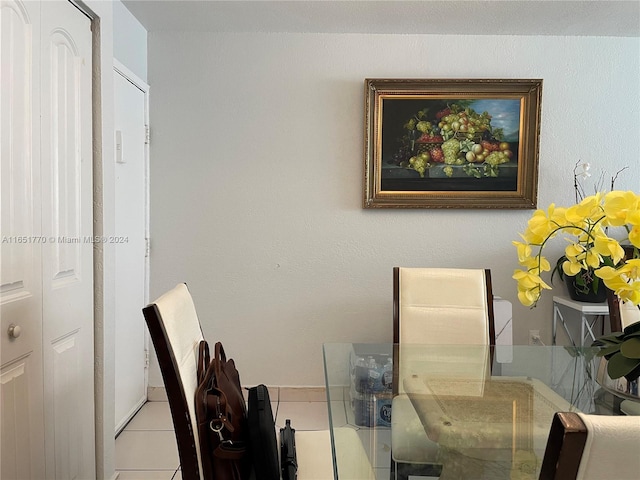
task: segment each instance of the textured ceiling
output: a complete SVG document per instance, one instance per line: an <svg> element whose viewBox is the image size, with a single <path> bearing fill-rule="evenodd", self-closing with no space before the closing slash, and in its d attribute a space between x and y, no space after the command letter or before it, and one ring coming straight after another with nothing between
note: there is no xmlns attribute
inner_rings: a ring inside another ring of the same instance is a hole
<svg viewBox="0 0 640 480"><path fill-rule="evenodd" d="M556 0L486 0L466 1L462 0L380 1L307 1L303 0L293 1L138 0L122 0L125 5L149 31L276 32L320 33L440 34L465 35L508 35L615 36L640 37L640 0L615 1L611 0L564 1Z"/></svg>

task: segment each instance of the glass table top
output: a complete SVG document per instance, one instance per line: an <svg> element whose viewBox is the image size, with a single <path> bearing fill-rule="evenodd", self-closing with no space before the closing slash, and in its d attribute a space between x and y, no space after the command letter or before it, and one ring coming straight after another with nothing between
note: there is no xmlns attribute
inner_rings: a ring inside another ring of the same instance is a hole
<svg viewBox="0 0 640 480"><path fill-rule="evenodd" d="M359 344L324 344L323 350L335 480L388 479L394 469L412 472L418 478L463 479L538 479L552 418L558 410L611 415L618 411L619 400L599 387L596 378L600 372L600 358L595 356L597 349L556 346L495 346Z"/></svg>

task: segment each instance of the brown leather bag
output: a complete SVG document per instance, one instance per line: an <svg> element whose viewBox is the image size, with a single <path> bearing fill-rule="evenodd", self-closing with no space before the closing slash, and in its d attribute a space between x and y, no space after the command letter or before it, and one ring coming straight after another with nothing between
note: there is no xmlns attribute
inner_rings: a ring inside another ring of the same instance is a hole
<svg viewBox="0 0 640 480"><path fill-rule="evenodd" d="M243 480L249 477L251 468L247 449L248 430L246 408L238 372L232 359L227 360L222 344L218 341L215 345L214 358L210 360L209 346L203 339L199 346L198 371L198 385L195 395L195 406L204 480Z"/></svg>

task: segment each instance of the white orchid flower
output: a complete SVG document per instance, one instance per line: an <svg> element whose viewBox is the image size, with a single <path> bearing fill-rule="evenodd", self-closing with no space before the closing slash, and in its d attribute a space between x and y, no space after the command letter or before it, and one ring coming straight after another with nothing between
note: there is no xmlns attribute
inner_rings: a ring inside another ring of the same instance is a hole
<svg viewBox="0 0 640 480"><path fill-rule="evenodd" d="M591 172L590 174L589 171L591 167L589 163L584 163L580 165L579 165L582 169L582 173L577 174L577 176L579 176L583 179L585 179L591 176Z"/></svg>

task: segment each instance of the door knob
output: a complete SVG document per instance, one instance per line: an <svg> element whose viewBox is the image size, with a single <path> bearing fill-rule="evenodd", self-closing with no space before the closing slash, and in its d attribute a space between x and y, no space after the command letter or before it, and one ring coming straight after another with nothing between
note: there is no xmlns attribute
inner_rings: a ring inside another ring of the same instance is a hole
<svg viewBox="0 0 640 480"><path fill-rule="evenodd" d="M10 338L18 338L21 334L21 327L17 325L11 323L8 329L8 334Z"/></svg>

